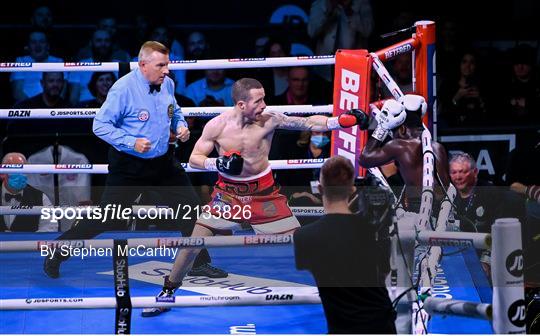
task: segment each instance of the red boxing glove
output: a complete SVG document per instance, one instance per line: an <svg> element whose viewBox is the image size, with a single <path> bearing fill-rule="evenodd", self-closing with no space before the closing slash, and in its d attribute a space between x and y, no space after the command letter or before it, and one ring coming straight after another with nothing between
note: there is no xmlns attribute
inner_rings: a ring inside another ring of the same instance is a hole
<svg viewBox="0 0 540 336"><path fill-rule="evenodd" d="M328 129L346 128L351 127L358 124L361 130L366 130L369 125L369 118L366 113L359 109L352 109L342 114L337 117L329 118L327 122Z"/></svg>

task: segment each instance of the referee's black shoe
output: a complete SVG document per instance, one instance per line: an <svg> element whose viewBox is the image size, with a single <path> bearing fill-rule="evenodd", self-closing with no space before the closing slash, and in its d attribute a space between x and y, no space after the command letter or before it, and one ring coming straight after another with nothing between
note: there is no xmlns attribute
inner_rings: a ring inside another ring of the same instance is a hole
<svg viewBox="0 0 540 336"><path fill-rule="evenodd" d="M188 272L188 276L204 276L210 278L226 278L229 274L225 271L215 267L207 263L205 263L193 268Z"/></svg>

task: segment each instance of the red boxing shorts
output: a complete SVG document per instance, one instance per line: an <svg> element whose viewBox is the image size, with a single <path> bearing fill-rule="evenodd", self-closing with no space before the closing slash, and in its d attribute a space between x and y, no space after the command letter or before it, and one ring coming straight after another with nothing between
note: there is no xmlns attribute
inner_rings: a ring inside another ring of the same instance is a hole
<svg viewBox="0 0 540 336"><path fill-rule="evenodd" d="M275 184L270 166L261 173L255 176L247 178L237 178L220 174L209 203L203 207L202 211L196 223L209 229L215 234L230 235L234 231L251 227L258 234L279 234L291 231L299 227L299 223L287 204L287 198L279 193L279 187Z"/></svg>

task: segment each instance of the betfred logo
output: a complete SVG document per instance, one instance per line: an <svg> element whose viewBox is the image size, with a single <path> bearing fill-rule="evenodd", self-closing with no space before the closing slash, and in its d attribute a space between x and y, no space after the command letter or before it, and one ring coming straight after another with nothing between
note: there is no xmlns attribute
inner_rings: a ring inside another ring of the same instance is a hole
<svg viewBox="0 0 540 336"><path fill-rule="evenodd" d="M289 164L311 164L320 163L324 163L324 159L291 159L286 161Z"/></svg>
<svg viewBox="0 0 540 336"><path fill-rule="evenodd" d="M0 168L13 169L21 169L23 168L23 164L2 164L1 163Z"/></svg>
<svg viewBox="0 0 540 336"><path fill-rule="evenodd" d="M32 63L30 62L15 62L11 63L7 62L2 62L0 65L1 68L8 68L12 67L19 68L32 67Z"/></svg>
<svg viewBox="0 0 540 336"><path fill-rule="evenodd" d="M343 68L341 68L341 75L339 96L338 111L345 112L359 107L359 101L361 77L359 73ZM348 158L356 167L357 141L358 141L357 132L358 126L354 126L351 128L339 129L337 136L337 154Z"/></svg>
<svg viewBox="0 0 540 336"><path fill-rule="evenodd" d="M384 56L385 54L386 59L389 59L397 56L404 53L411 51L413 48L413 46L409 43L406 44L392 49L391 49L385 52Z"/></svg>
<svg viewBox="0 0 540 336"><path fill-rule="evenodd" d="M299 60L316 59L329 59L334 58L334 55L316 55L312 56L297 56L298 61Z"/></svg>
<svg viewBox="0 0 540 336"><path fill-rule="evenodd" d="M31 115L31 111L29 110L9 110L8 113L8 117L30 117Z"/></svg>
<svg viewBox="0 0 540 336"><path fill-rule="evenodd" d="M264 61L267 59L265 58L236 58L232 59L228 59L229 62L249 62L260 61Z"/></svg>
<svg viewBox="0 0 540 336"><path fill-rule="evenodd" d="M64 65L66 67L87 66L99 66L103 64L100 62L65 62Z"/></svg>
<svg viewBox="0 0 540 336"><path fill-rule="evenodd" d="M161 238L157 239L157 246L160 247L174 247L195 246L203 246L204 244L204 238L199 238L185 237L187 238L173 239Z"/></svg>
<svg viewBox="0 0 540 336"><path fill-rule="evenodd" d="M90 169L92 168L92 164L56 164L55 167L57 169Z"/></svg>
<svg viewBox="0 0 540 336"><path fill-rule="evenodd" d="M256 235L252 236L246 236L244 239L244 244L247 245L255 245L276 244L287 244L292 242L292 236L290 235L267 235L269 236L261 235Z"/></svg>
<svg viewBox="0 0 540 336"><path fill-rule="evenodd" d="M464 247L472 247L474 242L470 239L466 239L444 238L431 238L429 239L429 243L430 245L441 246L445 246Z"/></svg>
<svg viewBox="0 0 540 336"><path fill-rule="evenodd" d="M72 240L74 241L67 240L64 240L60 241L37 241L37 249L40 250L42 246L48 246L50 250L51 249L58 249L62 247L62 246L66 246L74 248L82 248L86 245L85 244L84 240Z"/></svg>

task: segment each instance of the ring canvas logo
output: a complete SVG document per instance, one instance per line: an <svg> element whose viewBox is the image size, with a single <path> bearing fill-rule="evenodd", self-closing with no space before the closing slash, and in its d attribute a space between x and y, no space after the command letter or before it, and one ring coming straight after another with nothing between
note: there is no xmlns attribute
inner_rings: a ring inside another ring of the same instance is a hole
<svg viewBox="0 0 540 336"><path fill-rule="evenodd" d="M259 277L247 276L230 273L226 279L214 279L201 276L186 276L183 281L182 289L208 295L277 295L276 299L272 296L272 300L281 300L283 294L290 295L293 290L295 294L313 294L318 292L317 287L307 285L299 283L271 279ZM171 263L156 261L149 261L129 266L129 278L161 286L163 283L163 277L169 274L173 264ZM101 274L113 276L113 270L106 272L98 272ZM291 300L284 296L282 300Z"/></svg>

